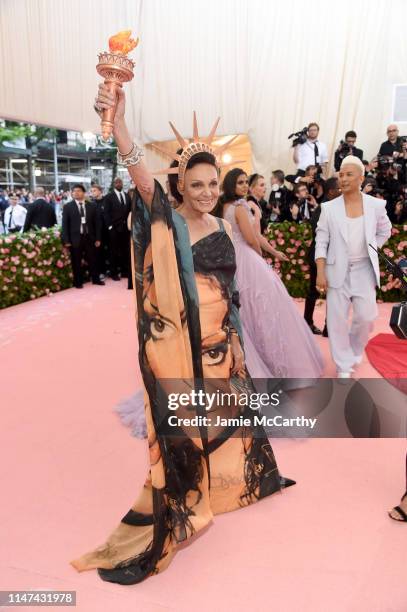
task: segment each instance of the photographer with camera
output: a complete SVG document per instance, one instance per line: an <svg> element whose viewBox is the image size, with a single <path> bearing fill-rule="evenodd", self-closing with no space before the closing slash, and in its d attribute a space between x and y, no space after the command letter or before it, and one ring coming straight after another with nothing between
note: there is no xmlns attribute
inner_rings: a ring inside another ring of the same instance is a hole
<svg viewBox="0 0 407 612"><path fill-rule="evenodd" d="M376 180L378 190L382 193L384 198L387 202L386 207L389 217L393 222L396 203L400 200L400 195L403 191L403 182L402 178L403 172L403 160L398 158L394 158L390 156L379 156L378 161L378 172Z"/></svg>
<svg viewBox="0 0 407 612"><path fill-rule="evenodd" d="M281 222L291 220L291 214L289 206L292 199L292 192L285 185L285 176L282 170L279 169L272 172L271 181L271 190L268 203L266 206L266 222Z"/></svg>
<svg viewBox="0 0 407 612"><path fill-rule="evenodd" d="M394 124L390 124L387 129L387 133L388 139L381 144L378 155L379 157L384 156L393 157L393 153L397 153L397 157L403 153L403 139L399 136L399 132L398 127Z"/></svg>
<svg viewBox="0 0 407 612"><path fill-rule="evenodd" d="M297 177L295 182L299 184L306 184L308 191L315 199L319 203L322 201L324 193L324 184L325 182L321 174L322 171L320 166L313 165L309 165L305 171L305 175Z"/></svg>
<svg viewBox="0 0 407 612"><path fill-rule="evenodd" d="M297 176L304 176L306 168L311 165L321 166L322 172L326 176L328 161L327 146L318 139L319 133L319 125L313 121L308 126L299 132L290 135L288 138L294 138L292 145L294 147L293 160L297 167Z"/></svg>
<svg viewBox="0 0 407 612"><path fill-rule="evenodd" d="M351 130L345 134L345 140L341 140L339 146L335 152L334 165L335 171L339 171L341 163L346 156L351 155L358 157L361 160L363 160L363 151L355 146L357 135L355 131Z"/></svg>
<svg viewBox="0 0 407 612"><path fill-rule="evenodd" d="M389 216L392 223L401 225L407 222L407 187L404 186L398 200L395 204L393 213Z"/></svg>
<svg viewBox="0 0 407 612"><path fill-rule="evenodd" d="M290 207L291 218L290 221L297 223L301 223L305 221L309 221L315 209L317 208L318 204L315 198L310 194L306 185L299 183L297 183L294 188L294 199Z"/></svg>

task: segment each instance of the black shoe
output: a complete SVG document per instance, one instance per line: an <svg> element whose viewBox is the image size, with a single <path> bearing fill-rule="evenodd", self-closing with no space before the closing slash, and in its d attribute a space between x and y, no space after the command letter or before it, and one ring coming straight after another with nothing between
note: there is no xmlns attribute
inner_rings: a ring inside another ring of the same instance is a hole
<svg viewBox="0 0 407 612"><path fill-rule="evenodd" d="M92 281L93 286L94 285L105 286L105 282L101 280L96 280L98 281Z"/></svg>
<svg viewBox="0 0 407 612"><path fill-rule="evenodd" d="M318 328L313 324L309 324L309 327L313 334L318 335L322 335L322 333L320 329Z"/></svg>
<svg viewBox="0 0 407 612"><path fill-rule="evenodd" d="M322 332L322 336L326 338L330 337L329 336L328 331L326 326L325 326Z"/></svg>
<svg viewBox="0 0 407 612"><path fill-rule="evenodd" d="M390 518L398 522L407 522L407 515L403 509L399 506L397 506L392 509L400 516L400 518L396 518L389 513ZM403 502L407 495L407 491L403 496L401 500L401 502Z"/></svg>
<svg viewBox="0 0 407 612"><path fill-rule="evenodd" d="M117 275L112 275L111 278L114 281L120 281L120 277Z"/></svg>
<svg viewBox="0 0 407 612"><path fill-rule="evenodd" d="M83 288L83 284L78 284L80 285L74 285L74 287L78 289L82 289Z"/></svg>

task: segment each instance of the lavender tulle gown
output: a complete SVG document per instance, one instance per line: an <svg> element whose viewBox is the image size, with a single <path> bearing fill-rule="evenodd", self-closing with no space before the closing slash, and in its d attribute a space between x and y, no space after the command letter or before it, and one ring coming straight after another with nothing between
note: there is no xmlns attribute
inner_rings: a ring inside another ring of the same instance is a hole
<svg viewBox="0 0 407 612"><path fill-rule="evenodd" d="M322 374L324 365L322 355L307 324L298 311L295 304L276 272L247 243L241 233L235 218L236 206L242 206L247 210L250 220L254 225L255 219L246 200L239 200L226 208L224 217L232 226L237 266L236 278L241 302L240 315L242 324L246 366L252 378L281 378L302 379L319 378Z"/></svg>
<svg viewBox="0 0 407 612"><path fill-rule="evenodd" d="M242 325L246 366L252 378L257 379L279 378L306 379L320 378L323 371L323 360L322 355L306 322L300 314L279 277L263 258L248 245L241 233L235 218L236 206L244 206L248 212L251 222L255 222L249 206L245 200L239 200L227 208L224 218L232 225L237 267L236 278L240 299L240 316ZM135 437L146 438L146 427L144 413L144 392L142 388L136 394L121 402L116 409L124 425L128 426ZM297 382L294 386L303 386Z"/></svg>

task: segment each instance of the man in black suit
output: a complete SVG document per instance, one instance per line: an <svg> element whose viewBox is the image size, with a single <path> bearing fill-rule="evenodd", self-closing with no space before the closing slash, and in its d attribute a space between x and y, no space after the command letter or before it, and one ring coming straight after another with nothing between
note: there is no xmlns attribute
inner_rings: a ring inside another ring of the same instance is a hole
<svg viewBox="0 0 407 612"><path fill-rule="evenodd" d="M112 280L120 280L119 269L124 277L130 274L129 266L130 256L130 237L127 225L127 220L131 207L130 197L123 191L123 183L121 179L117 177L114 181L114 190L109 193L105 198L104 207L104 218L109 234L110 260L110 272Z"/></svg>
<svg viewBox="0 0 407 612"><path fill-rule="evenodd" d="M80 184L75 184L72 189L72 194L73 200L67 203L63 208L62 225L62 240L65 247L70 248L71 257L74 280L74 286L77 288L83 288L83 279L81 265L82 258L84 255L88 265L93 285L104 285L105 283L101 281L97 270L96 257L96 249L100 248L101 240L101 222L95 204L85 201L85 190L84 186Z"/></svg>
<svg viewBox="0 0 407 612"><path fill-rule="evenodd" d="M335 153L334 162L335 171L339 171L342 162L345 157L349 155L353 155L357 157L362 161L363 159L363 151L355 146L357 135L355 131L351 130L345 134L345 141L341 141L339 146Z"/></svg>
<svg viewBox="0 0 407 612"><path fill-rule="evenodd" d="M101 245L97 250L97 264L99 275L106 276L108 254L107 250L108 246L108 240L109 236L104 217L104 208L105 196L104 198L102 187L96 183L91 186L90 192L92 197L91 200L95 205L101 222Z"/></svg>
<svg viewBox="0 0 407 612"><path fill-rule="evenodd" d="M23 231L28 231L32 228L37 228L39 229L43 227L48 228L52 227L57 224L56 214L53 205L45 200L45 190L41 187L39 187L34 190L35 201L28 205L26 218Z"/></svg>
<svg viewBox="0 0 407 612"><path fill-rule="evenodd" d="M312 230L312 241L308 251L308 261L310 268L310 273L309 288L305 303L304 317L310 328L313 333L319 335L328 336L326 322L323 332L314 325L313 316L316 302L320 295L316 288L317 269L315 261L315 240L316 230L321 212L321 206L319 203L311 215L310 222ZM340 192L337 178L333 177L326 180L324 186L324 201L329 201L339 196Z"/></svg>

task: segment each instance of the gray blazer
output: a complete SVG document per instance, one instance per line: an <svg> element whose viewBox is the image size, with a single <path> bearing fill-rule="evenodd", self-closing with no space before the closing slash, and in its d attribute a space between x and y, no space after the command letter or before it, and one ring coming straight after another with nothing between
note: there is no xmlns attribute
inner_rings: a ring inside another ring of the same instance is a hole
<svg viewBox="0 0 407 612"><path fill-rule="evenodd" d="M343 195L321 205L321 213L316 232L316 238L315 259L326 258L326 275L329 287L338 288L343 285L348 268L347 229L345 205ZM369 242L376 248L380 247L387 241L391 234L391 224L386 211L386 201L363 193L363 200L364 222L366 243L370 259L374 269L377 285L380 286L380 276L378 256L374 250L369 247Z"/></svg>

